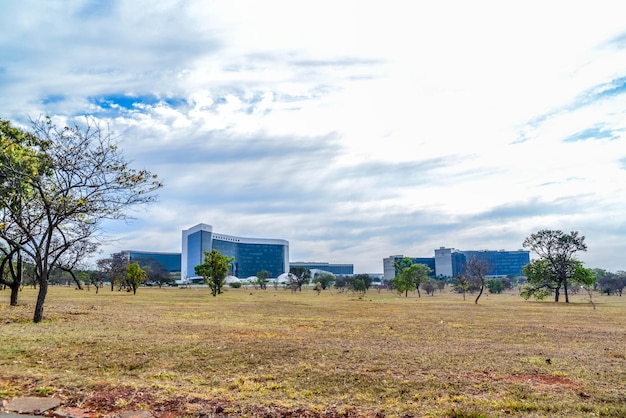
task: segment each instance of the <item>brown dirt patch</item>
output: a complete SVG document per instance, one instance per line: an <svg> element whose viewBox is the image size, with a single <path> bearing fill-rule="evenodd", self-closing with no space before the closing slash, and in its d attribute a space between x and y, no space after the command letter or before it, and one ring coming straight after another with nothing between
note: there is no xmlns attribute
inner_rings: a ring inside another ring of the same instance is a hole
<svg viewBox="0 0 626 418"><path fill-rule="evenodd" d="M547 385L551 386L558 385L565 387L580 388L581 385L569 379L564 377L551 375L541 374L527 374L523 375L508 376L508 380L513 381L529 383L535 385Z"/></svg>

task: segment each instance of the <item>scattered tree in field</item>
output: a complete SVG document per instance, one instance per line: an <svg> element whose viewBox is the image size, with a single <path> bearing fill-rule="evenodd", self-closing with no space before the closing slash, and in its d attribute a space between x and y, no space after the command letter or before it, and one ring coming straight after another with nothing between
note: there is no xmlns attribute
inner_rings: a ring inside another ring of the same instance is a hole
<svg viewBox="0 0 626 418"><path fill-rule="evenodd" d="M42 320L50 273L65 254L86 243L95 244L103 219L126 219L126 210L135 205L147 203L155 200L154 191L161 187L155 176L148 171L131 169L111 135L100 128L95 118L83 118L83 126L57 128L48 117L31 121L32 134L12 127L7 121L0 121L0 185L0 239L11 248L18 248L34 265L35 278L39 288L33 319L37 323Z"/></svg>
<svg viewBox="0 0 626 418"><path fill-rule="evenodd" d="M417 290L418 297L421 297L420 289L420 285L426 281L430 272L432 271L426 264L418 264L406 265L409 263L404 263L399 270L401 270L399 274L392 280L393 285L399 293L404 293L407 298L409 290ZM404 258L401 262L405 260L412 260L408 258Z"/></svg>
<svg viewBox="0 0 626 418"><path fill-rule="evenodd" d="M214 297L218 294L221 294L224 283L230 269L230 265L234 260L234 258L223 255L217 250L213 249L211 252L205 251L205 258L203 264L195 266L195 272L198 276L202 276L207 284L209 286Z"/></svg>
<svg viewBox="0 0 626 418"><path fill-rule="evenodd" d="M467 299L466 298L466 293L470 290L471 286L471 282L470 280L467 276L463 275L459 275L453 280L452 287L453 285L453 290L459 293L462 293L463 296L463 300Z"/></svg>
<svg viewBox="0 0 626 418"><path fill-rule="evenodd" d="M311 278L311 271L308 269L301 266L294 266L290 268L290 274L293 276L292 279L297 290L300 291L302 290L302 286L309 283Z"/></svg>
<svg viewBox="0 0 626 418"><path fill-rule="evenodd" d="M575 269L574 273L573 278L574 283L578 284L586 290L588 294L590 303L595 311L596 308L592 298L592 293L594 286L597 281L597 278L591 269L586 269L580 261Z"/></svg>
<svg viewBox="0 0 626 418"><path fill-rule="evenodd" d="M23 272L23 264L19 250L13 249L12 251L0 246L0 284L10 288L10 306L17 306L19 291L22 284ZM15 261L13 261L15 256Z"/></svg>
<svg viewBox="0 0 626 418"><path fill-rule="evenodd" d="M329 288L335 281L335 277L332 273L318 272L314 274L314 279L320 286L322 290Z"/></svg>
<svg viewBox="0 0 626 418"><path fill-rule="evenodd" d="M147 276L146 272L140 267L138 263L133 261L133 262L128 263L126 276L126 280L128 285L133 292L135 295L137 290L140 284L144 282Z"/></svg>
<svg viewBox="0 0 626 418"><path fill-rule="evenodd" d="M367 292L371 286L373 281L373 279L370 275L365 273L360 273L362 274L357 274L353 276L351 276L351 280L361 279L364 282L366 291Z"/></svg>
<svg viewBox="0 0 626 418"><path fill-rule="evenodd" d="M496 294L500 294L505 289L504 284L502 280L494 278L486 280L486 286L489 292L489 293Z"/></svg>
<svg viewBox="0 0 626 418"><path fill-rule="evenodd" d="M158 261L152 257L141 257L134 260L145 271L147 276L146 279L149 284L157 284L160 289L164 284L173 282L175 280L170 276L170 272Z"/></svg>
<svg viewBox="0 0 626 418"><path fill-rule="evenodd" d="M534 260L524 268L524 273L528 279L527 285L522 288L521 296L527 299L532 296L538 299L544 298L554 292L555 303L559 301L560 293L562 288L565 296L565 302L569 304L568 283L574 276L579 262L574 258L575 252L588 250L584 241L585 237L580 235L576 230L567 234L559 230L541 230L526 239L522 245L540 256L539 260Z"/></svg>
<svg viewBox="0 0 626 418"><path fill-rule="evenodd" d="M262 270L256 273L256 284L258 284L262 290L266 290L267 284L271 276L270 272L266 270Z"/></svg>
<svg viewBox="0 0 626 418"><path fill-rule="evenodd" d="M96 294L98 294L100 288L103 287L103 283L105 278L105 274L102 271L98 270L94 270L96 271L92 271L88 272L88 275L86 283L89 291L92 284L94 286L96 290Z"/></svg>
<svg viewBox="0 0 626 418"><path fill-rule="evenodd" d="M436 284L436 280L429 278L427 278L421 285L423 290L426 291L427 295L429 294L432 296L434 296L435 291L437 287Z"/></svg>
<svg viewBox="0 0 626 418"><path fill-rule="evenodd" d="M127 266L129 261L125 254L120 252L111 254L109 258L97 260L96 264L98 271L102 273L104 280L108 280L110 283L110 290L113 291L116 285L120 291L126 279Z"/></svg>
<svg viewBox="0 0 626 418"><path fill-rule="evenodd" d="M619 271L615 273L608 273L598 280L598 287L601 292L606 295L617 294L622 297L623 290L626 285L626 271Z"/></svg>
<svg viewBox="0 0 626 418"><path fill-rule="evenodd" d="M366 293L367 289L366 284L363 278L357 277L352 281L351 286L352 290L362 296Z"/></svg>
<svg viewBox="0 0 626 418"><path fill-rule="evenodd" d="M489 272L491 268L486 260L473 256L471 260L467 262L465 268L466 276L471 280L475 281L479 287L478 294L475 300L475 304L477 304L484 290L485 286L485 277Z"/></svg>
<svg viewBox="0 0 626 418"><path fill-rule="evenodd" d="M68 273L72 278L78 289L82 290L81 280L77 277L76 270L87 256L96 252L99 245L99 243L88 241L78 242L59 257L56 263L56 267L61 270Z"/></svg>
<svg viewBox="0 0 626 418"><path fill-rule="evenodd" d="M404 257L402 258L394 261L394 267L396 276L397 276L403 272L406 268L408 268L414 264L414 260L408 257Z"/></svg>

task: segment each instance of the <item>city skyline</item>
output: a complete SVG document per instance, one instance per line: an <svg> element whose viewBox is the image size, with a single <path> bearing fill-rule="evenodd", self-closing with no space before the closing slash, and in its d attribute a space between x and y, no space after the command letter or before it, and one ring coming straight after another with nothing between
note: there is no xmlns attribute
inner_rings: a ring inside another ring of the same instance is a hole
<svg viewBox="0 0 626 418"><path fill-rule="evenodd" d="M0 118L27 129L28 119L48 114L57 125L78 123L90 114L115 135L133 167L153 171L164 184L157 203L133 212L131 222L106 222L102 228L111 240L94 259L130 248L159 252L178 251L181 231L199 222L208 222L236 236L279 238L290 241L291 260L353 263L357 272L380 272L382 259L394 253L421 256L447 244L459 248L521 249L524 239L541 229L574 230L585 236L589 251L576 254L588 267L626 271L626 131L626 29L620 1L577 3L563 1L508 4L496 1L410 3L373 1L309 2L232 0L228 2L178 1L75 0L60 2L4 2L0 22Z"/></svg>

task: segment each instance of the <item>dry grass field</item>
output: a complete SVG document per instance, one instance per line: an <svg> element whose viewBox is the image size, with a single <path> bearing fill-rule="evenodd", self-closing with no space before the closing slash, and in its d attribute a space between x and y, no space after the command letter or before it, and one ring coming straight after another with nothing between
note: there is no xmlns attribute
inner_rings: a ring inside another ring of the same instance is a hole
<svg viewBox="0 0 626 418"><path fill-rule="evenodd" d="M226 293L213 299L208 288L139 288L138 294L51 287L41 324L31 322L36 290L23 289L18 307L8 307L8 291L0 292L3 337L0 346L0 399L29 395L62 397L65 405L90 409L95 417L132 407L150 409L156 417L246 416L251 417L488 417L511 416L538 417L626 417L626 297L594 295L595 311L584 295L573 295L571 304L524 301L516 294L487 295L476 306L471 296L464 301L461 295L446 292L419 298L413 293L407 299L392 292L372 290L363 299L352 293L303 291L298 293L282 290L227 289Z"/></svg>

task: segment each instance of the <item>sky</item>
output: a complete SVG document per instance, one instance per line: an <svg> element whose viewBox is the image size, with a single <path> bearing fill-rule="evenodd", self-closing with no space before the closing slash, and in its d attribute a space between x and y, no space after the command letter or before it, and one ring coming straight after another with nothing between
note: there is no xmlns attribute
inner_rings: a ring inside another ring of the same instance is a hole
<svg viewBox="0 0 626 418"><path fill-rule="evenodd" d="M415 2L396 1L88 0L0 0L0 117L27 129L29 119L48 114L59 125L79 123L88 114L110 129L134 168L151 170L164 182L156 203L133 210L129 222L106 222L104 231L110 239L96 259L125 249L181 252L181 231L202 222L218 233L243 237L284 239L290 242L290 260L354 264L355 273L383 273L383 258L393 255L433 257L435 248L519 250L525 238L544 228L584 234L589 251L577 255L587 267L626 271L626 23L622 1L459 1Z"/></svg>

